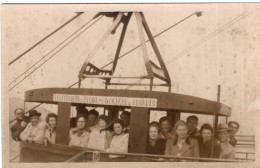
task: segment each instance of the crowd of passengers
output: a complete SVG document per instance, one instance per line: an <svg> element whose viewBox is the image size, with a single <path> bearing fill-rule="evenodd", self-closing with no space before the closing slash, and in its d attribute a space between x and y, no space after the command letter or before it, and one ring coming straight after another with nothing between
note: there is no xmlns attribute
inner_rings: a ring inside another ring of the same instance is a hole
<svg viewBox="0 0 260 168"><path fill-rule="evenodd" d="M187 117L186 121L178 120L172 128L170 118L166 117L160 118L159 122L154 121L149 124L149 128L146 145L146 154L167 155L171 156L190 157L215 158L226 159L235 159L235 147L236 143L235 135L238 131L239 127L238 123L234 121L230 121L228 124L224 123L219 124L216 131L217 135L213 143L213 127L209 124L203 124L200 129L197 128L198 124L198 117L194 115ZM94 109L88 111L85 107L77 107L78 115L77 117L71 119L71 127L69 137L69 146L80 147L109 152L124 153L128 153L128 145L130 125L130 112L126 111L121 112L120 119L109 121L109 116L101 115ZM53 113L49 113L44 122L40 117L42 114L35 110L29 111L29 115L28 117L24 115L24 110L19 108L14 111L17 121L11 128L12 138L16 141L25 141L29 143L37 143L47 145L55 144L56 132L57 115ZM110 155L111 158L123 157L121 155ZM212 146L214 150L213 155L211 154Z"/></svg>

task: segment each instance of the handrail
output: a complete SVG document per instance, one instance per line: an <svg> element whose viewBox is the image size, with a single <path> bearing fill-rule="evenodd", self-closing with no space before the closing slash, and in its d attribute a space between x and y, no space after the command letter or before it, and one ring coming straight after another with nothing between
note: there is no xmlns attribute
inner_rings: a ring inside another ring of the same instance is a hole
<svg viewBox="0 0 260 168"><path fill-rule="evenodd" d="M219 162L241 162L245 160L243 159L239 160L233 159L223 159L207 158L189 157L180 157L167 155L163 155L145 154L127 153L114 152L96 151L90 151L84 150L66 161L64 162L72 162L76 160L78 158L86 153L99 154L117 155L134 156L146 157L159 158L165 159L180 160L200 161L204 161Z"/></svg>

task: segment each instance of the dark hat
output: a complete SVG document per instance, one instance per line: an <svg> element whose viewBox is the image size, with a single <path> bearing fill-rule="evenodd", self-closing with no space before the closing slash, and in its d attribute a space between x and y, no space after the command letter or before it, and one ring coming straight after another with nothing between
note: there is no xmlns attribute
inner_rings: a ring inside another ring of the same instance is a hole
<svg viewBox="0 0 260 168"><path fill-rule="evenodd" d="M217 132L230 131L229 126L228 128L228 124L224 123L220 123L217 128Z"/></svg>
<svg viewBox="0 0 260 168"><path fill-rule="evenodd" d="M36 115L40 117L41 115L41 113L37 113L39 112L35 110L31 110L30 112L29 110L29 118L31 118L31 117Z"/></svg>

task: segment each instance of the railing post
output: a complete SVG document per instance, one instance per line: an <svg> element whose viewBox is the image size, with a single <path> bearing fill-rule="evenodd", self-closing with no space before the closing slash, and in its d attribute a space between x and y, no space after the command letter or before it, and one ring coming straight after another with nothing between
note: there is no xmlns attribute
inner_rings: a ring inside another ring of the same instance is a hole
<svg viewBox="0 0 260 168"><path fill-rule="evenodd" d="M99 162L100 160L100 152L98 151L94 151L93 154L93 159L92 157L93 162Z"/></svg>

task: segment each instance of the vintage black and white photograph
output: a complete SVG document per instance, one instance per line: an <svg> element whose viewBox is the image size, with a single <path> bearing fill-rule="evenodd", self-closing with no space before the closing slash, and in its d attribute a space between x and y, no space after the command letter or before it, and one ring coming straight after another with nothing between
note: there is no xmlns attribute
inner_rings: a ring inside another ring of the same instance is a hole
<svg viewBox="0 0 260 168"><path fill-rule="evenodd" d="M5 166L10 167L24 163L67 163L110 162L167 162L167 166L172 167L176 164L187 163L192 164L205 162L219 164L227 163L247 167L257 162L257 138L259 126L260 96L259 22L259 3L201 3L199 4L2 4L2 116L2 141Z"/></svg>

